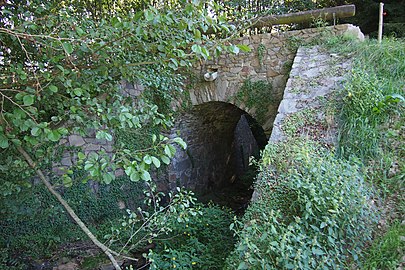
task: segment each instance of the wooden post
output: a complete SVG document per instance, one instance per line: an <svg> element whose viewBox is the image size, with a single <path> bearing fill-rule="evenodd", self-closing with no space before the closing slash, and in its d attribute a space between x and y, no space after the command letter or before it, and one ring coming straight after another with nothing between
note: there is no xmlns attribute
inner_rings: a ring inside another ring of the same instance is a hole
<svg viewBox="0 0 405 270"><path fill-rule="evenodd" d="M383 24L383 11L384 3L380 2L379 17L378 35L378 42L381 43L382 41Z"/></svg>

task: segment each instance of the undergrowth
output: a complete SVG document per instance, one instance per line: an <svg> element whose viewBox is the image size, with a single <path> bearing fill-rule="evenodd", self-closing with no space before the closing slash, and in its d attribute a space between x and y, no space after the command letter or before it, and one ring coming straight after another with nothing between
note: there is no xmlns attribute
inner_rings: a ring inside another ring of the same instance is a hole
<svg viewBox="0 0 405 270"><path fill-rule="evenodd" d="M348 261L357 261L361 255L362 248L372 235L372 224L377 221L376 210L369 202L373 196L371 188L364 182L364 178L356 160L346 161L335 157L333 153L314 142L298 140L294 140L278 144L269 144L263 154L259 181L255 188L260 196L248 209L242 221L236 221L233 226L239 238L236 248L227 261L227 269L344 269Z"/></svg>

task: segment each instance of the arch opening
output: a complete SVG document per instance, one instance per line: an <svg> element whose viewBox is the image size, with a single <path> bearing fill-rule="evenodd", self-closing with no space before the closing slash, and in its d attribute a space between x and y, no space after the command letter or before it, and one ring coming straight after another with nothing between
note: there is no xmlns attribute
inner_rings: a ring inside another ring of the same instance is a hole
<svg viewBox="0 0 405 270"><path fill-rule="evenodd" d="M242 210L250 200L253 190L252 185L256 171L249 161L250 157L258 158L262 149L267 145L267 138L262 127L258 124L256 120L246 112L229 103L216 101L212 101L195 106L188 112L181 115L176 121L175 132L183 138L188 146L187 151L178 151L169 168L169 185L173 188L177 186L183 186L194 191L202 202L212 201L218 204L230 207L235 210Z"/></svg>

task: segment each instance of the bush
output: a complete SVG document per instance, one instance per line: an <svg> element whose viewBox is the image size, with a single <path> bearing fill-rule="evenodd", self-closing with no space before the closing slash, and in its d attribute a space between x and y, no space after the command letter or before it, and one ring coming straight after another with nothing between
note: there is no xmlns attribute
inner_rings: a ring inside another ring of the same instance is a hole
<svg viewBox="0 0 405 270"><path fill-rule="evenodd" d="M329 151L312 142L304 142L296 140L278 144L269 144L264 152L259 179L256 189L259 195L256 201L250 206L241 222L235 222L232 226L240 239L233 254L227 259L227 269L342 269L349 260L357 261L361 253L361 249L367 241L371 239L372 225L376 220L376 211L371 202L372 193L369 186L364 183L363 176L355 160L348 161L336 159Z"/></svg>

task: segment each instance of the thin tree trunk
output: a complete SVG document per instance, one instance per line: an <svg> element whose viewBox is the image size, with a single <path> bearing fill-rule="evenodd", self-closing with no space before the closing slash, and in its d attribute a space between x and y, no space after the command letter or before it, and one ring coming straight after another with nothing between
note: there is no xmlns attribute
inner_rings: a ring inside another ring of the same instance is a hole
<svg viewBox="0 0 405 270"><path fill-rule="evenodd" d="M69 205L62 197L53 187L47 179L41 170L37 168L35 163L27 152L20 146L15 145L18 151L24 158L29 165L36 173L47 188L57 199L63 206L76 223L77 223L83 232L90 238L92 242L104 252L108 257L112 263L116 270L121 270L121 268L116 260L113 255L119 256L120 255L111 250L97 239L93 234L76 214L72 208Z"/></svg>
<svg viewBox="0 0 405 270"><path fill-rule="evenodd" d="M268 27L275 25L289 24L294 23L301 23L310 22L315 19L320 18L326 20L330 20L334 19L341 18L351 17L355 15L355 5L344 5L342 6L332 7L323 9L311 10L293 13L278 15L273 15L263 16L252 19L249 23L245 28L250 29ZM208 30L203 33L207 34L214 34L215 32L213 28L209 28ZM231 22L232 25L241 26L235 22L233 23Z"/></svg>

